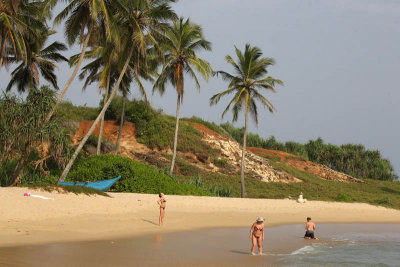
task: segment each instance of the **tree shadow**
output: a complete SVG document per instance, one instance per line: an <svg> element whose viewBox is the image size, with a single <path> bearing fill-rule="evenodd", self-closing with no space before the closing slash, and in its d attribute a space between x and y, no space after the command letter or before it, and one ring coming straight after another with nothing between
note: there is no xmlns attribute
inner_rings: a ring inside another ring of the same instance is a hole
<svg viewBox="0 0 400 267"><path fill-rule="evenodd" d="M389 193L398 193L396 194L400 193L400 191L392 189L393 188L384 187L380 187L381 190Z"/></svg>
<svg viewBox="0 0 400 267"><path fill-rule="evenodd" d="M159 224L153 221L145 219L142 219L142 221L152 224L158 226Z"/></svg>

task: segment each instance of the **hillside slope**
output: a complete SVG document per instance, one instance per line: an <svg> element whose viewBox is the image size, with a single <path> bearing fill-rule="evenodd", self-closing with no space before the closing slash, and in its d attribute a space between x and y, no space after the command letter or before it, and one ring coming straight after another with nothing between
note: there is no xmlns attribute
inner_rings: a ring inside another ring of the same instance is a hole
<svg viewBox="0 0 400 267"><path fill-rule="evenodd" d="M298 157L285 152L249 147L246 156L246 176L265 182L281 182L285 183L302 182L299 178L282 170L274 168L272 161L279 159L279 162L302 171L308 172L322 179L327 180L345 182L361 182L360 180L350 176L333 170L325 166L301 159ZM212 130L201 124L190 122L182 122L190 125L202 133L202 140L210 146L216 153L215 158L211 159L210 155L193 151L182 152L178 151L177 155L185 164L189 164L198 169L205 172L215 172L227 175L238 174L240 171L240 160L242 152L240 144L235 141ZM160 150L150 148L136 141L136 132L134 124L127 122L124 126L121 138L120 147L120 154L129 158L147 163L158 167L167 166L170 161L167 157L173 153L170 149ZM116 121L105 121L103 134L103 138L115 144L118 135L119 125ZM91 121L82 121L72 138L72 142L76 145L88 131L93 122ZM89 149L86 145L85 150L88 154L93 153L93 149ZM99 130L99 124L93 133L98 136ZM177 173L184 174L180 172L179 166L177 166Z"/></svg>

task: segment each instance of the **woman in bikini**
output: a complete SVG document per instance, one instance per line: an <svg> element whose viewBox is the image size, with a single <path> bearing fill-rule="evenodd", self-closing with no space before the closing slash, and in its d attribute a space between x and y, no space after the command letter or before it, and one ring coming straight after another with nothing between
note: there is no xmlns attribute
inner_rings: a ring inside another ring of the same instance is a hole
<svg viewBox="0 0 400 267"><path fill-rule="evenodd" d="M157 202L160 208L159 225L159 226L163 226L164 219L165 215L166 201L163 193L160 193L159 196L159 200Z"/></svg>
<svg viewBox="0 0 400 267"><path fill-rule="evenodd" d="M251 227L250 231L250 235L249 237L252 241L251 255L255 255L255 248L257 244L258 246L258 250L260 255L262 255L262 243L264 240L264 221L265 221L263 217L259 217L256 221Z"/></svg>

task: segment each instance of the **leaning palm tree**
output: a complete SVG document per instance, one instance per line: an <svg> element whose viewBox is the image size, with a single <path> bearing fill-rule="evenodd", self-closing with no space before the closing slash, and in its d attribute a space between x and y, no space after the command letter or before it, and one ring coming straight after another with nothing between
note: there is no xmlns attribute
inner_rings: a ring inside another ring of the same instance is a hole
<svg viewBox="0 0 400 267"><path fill-rule="evenodd" d="M108 97L110 85L111 75L111 70L115 70L116 64L117 59L118 61L118 52L115 44L106 38L106 32L104 23L103 22L100 28L99 26L100 34L100 38L98 38L98 42L95 47L85 53L85 58L93 60L82 68L82 71L79 76L79 79L82 80L86 78L83 89L84 91L90 83L91 85L94 81L98 83L100 91L105 90L104 100L103 105L105 105ZM102 142L102 136L104 124L104 114L101 121L96 154L99 156ZM75 65L79 62L80 54L71 57L70 65ZM116 74L115 82L120 74L116 72Z"/></svg>
<svg viewBox="0 0 400 267"><path fill-rule="evenodd" d="M200 85L193 68L202 75L205 80L208 80L212 70L210 64L206 61L197 57L196 52L203 50L211 50L210 42L204 39L202 32L202 28L198 25L190 22L188 18L185 22L182 17L178 20L175 20L171 28L167 29L160 38L162 41L161 47L164 52L164 65L160 74L153 87L153 91L158 90L162 95L165 91L165 87L168 81L176 88L177 96L176 121L174 141L173 154L170 171L171 176L173 173L175 161L178 137L180 104L183 100L184 88L184 72L187 72L194 79L197 89L200 90Z"/></svg>
<svg viewBox="0 0 400 267"><path fill-rule="evenodd" d="M275 93L275 84L283 85L283 81L267 76L267 67L275 64L274 60L270 58L263 58L261 50L257 47L252 47L247 43L243 54L236 46L235 48L238 61L236 61L229 55L226 56L226 61L234 67L235 74L230 74L224 71L219 71L215 74L221 75L223 79L229 82L228 89L211 97L210 101L210 105L214 105L218 103L221 97L234 93L234 96L222 114L222 119L232 105L233 117L233 122L237 121L239 113L244 106L245 116L245 124L243 140L241 167L241 194L242 198L247 197L244 178L246 144L246 140L248 125L248 117L249 111L257 125L258 123L258 114L256 100L260 101L265 108L266 106L271 113L275 110L272 103L265 98L259 91L263 89L269 90Z"/></svg>
<svg viewBox="0 0 400 267"><path fill-rule="evenodd" d="M44 79L51 83L55 89L58 89L57 78L54 72L57 67L56 63L62 61L67 61L69 60L59 53L68 49L64 44L56 41L44 48L45 43L50 35L55 32L44 30L36 39L29 36L25 37L27 46L26 49L26 57L15 69L11 74L11 78L5 90L8 91L16 84L18 92L24 92L28 89L34 87L38 88L40 84L40 73ZM17 63L19 58L12 56L7 59L9 63Z"/></svg>
<svg viewBox="0 0 400 267"><path fill-rule="evenodd" d="M117 81L120 74L120 67L118 64L118 52L116 48L113 44L106 42L97 47L93 50L87 51L85 57L89 58L93 58L95 59L82 68L82 72L79 76L80 80L85 79L83 90L89 85L95 82L99 83L99 88L101 89L105 88L105 93L103 106L106 104L110 87L112 87ZM131 83L134 82L139 89L139 91L147 102L147 97L145 89L141 79L149 80L153 81L153 78L156 74L154 63L149 61L146 65L141 64L137 72L135 68L136 61L133 55L132 59L122 80L119 88L122 94L122 107L120 119L120 127L116 145L115 154L118 154L119 142L121 137L124 119L126 98L129 93ZM104 113L101 120L96 154L99 155L101 147L103 127L104 125ZM72 57L71 62L73 65L78 60L79 54Z"/></svg>
<svg viewBox="0 0 400 267"><path fill-rule="evenodd" d="M133 83L138 87L139 91L144 98L144 99L147 104L147 97L145 89L143 84L142 79L149 81L154 81L154 76L157 75L156 69L159 63L154 62L155 57L148 57L146 62L139 62L139 68L135 67L136 60L133 58L131 65L128 66L130 77L127 77L127 79L121 83L120 90L122 94L122 106L120 118L120 124L119 131L116 143L115 154L118 154L119 146L123 128L124 122L125 108L126 104L127 96L130 92L130 84Z"/></svg>
<svg viewBox="0 0 400 267"><path fill-rule="evenodd" d="M52 116L61 102L70 85L77 74L81 64L84 58L85 52L89 43L95 44L96 37L94 33L98 30L99 22L104 22L107 33L107 38L111 38L110 21L108 9L108 5L109 1L105 0L71 0L67 7L58 14L54 21L55 24L60 24L66 17L65 27L65 31L67 38L68 44L72 45L77 42L82 44L81 54L73 72L61 92L54 107L49 113L44 123L46 124Z"/></svg>
<svg viewBox="0 0 400 267"><path fill-rule="evenodd" d="M133 57L135 63L133 70L137 73L140 68L140 62L146 62L147 50L150 44L157 45L154 35L155 32L163 31L168 26L167 22L172 19L176 18L176 14L171 8L169 4L175 0L120 0L115 2L117 9L114 14L115 22L114 27L119 28L120 59L119 63L123 63L118 79L112 90L111 94L102 110L83 139L82 139L60 177L60 181L64 181L77 156L112 101L117 92L123 78Z"/></svg>

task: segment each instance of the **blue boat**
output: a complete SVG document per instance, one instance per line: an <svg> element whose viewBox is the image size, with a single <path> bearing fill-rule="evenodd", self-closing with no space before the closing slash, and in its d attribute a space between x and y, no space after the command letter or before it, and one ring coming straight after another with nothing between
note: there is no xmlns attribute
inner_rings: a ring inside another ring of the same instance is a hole
<svg viewBox="0 0 400 267"><path fill-rule="evenodd" d="M118 181L121 177L122 176L118 176L118 177L111 179L98 181L90 182L64 182L58 181L58 184L64 186L68 185L69 186L73 186L75 185L88 187L96 189L103 191L105 191L107 190Z"/></svg>

